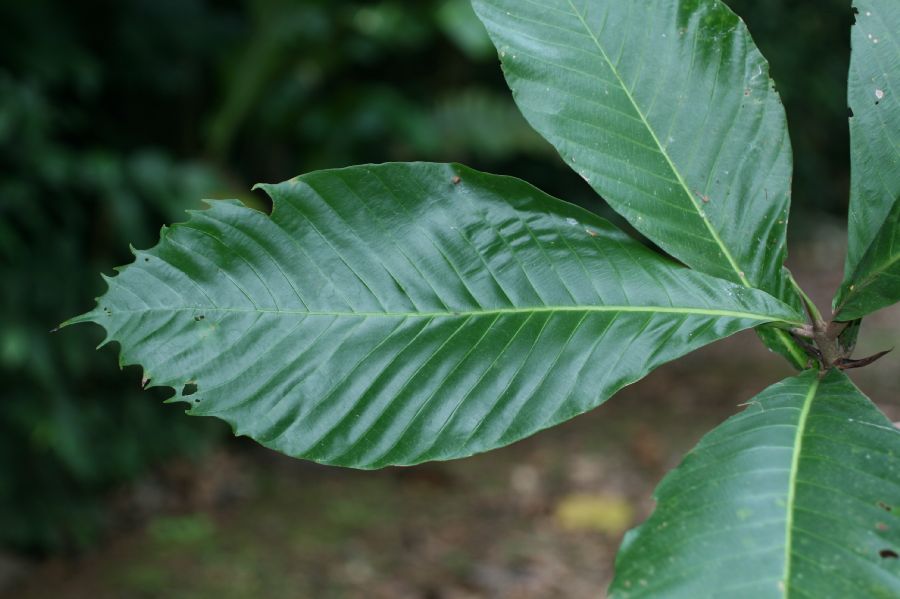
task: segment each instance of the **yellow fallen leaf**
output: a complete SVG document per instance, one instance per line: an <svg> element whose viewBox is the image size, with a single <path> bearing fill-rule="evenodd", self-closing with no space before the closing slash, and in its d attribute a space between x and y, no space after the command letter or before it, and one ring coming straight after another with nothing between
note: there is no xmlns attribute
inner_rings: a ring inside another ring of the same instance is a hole
<svg viewBox="0 0 900 599"><path fill-rule="evenodd" d="M620 535L633 524L634 510L630 504L622 497L608 494L572 494L565 497L557 504L555 515L558 524L568 530L584 530L597 531L611 535Z"/></svg>

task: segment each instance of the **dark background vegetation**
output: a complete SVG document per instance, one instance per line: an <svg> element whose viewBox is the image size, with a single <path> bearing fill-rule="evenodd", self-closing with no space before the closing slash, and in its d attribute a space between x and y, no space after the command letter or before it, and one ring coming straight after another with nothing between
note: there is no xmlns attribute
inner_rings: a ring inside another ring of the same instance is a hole
<svg viewBox="0 0 900 599"><path fill-rule="evenodd" d="M518 175L560 197L608 212L519 117L501 77L495 54L465 0L366 1L300 0L126 0L88 1L6 0L0 6L0 209L0 394L0 543L12 555L73 555L109 541L113 526L108 503L115 490L174 460L205 458L231 436L218 423L186 418L177 406L159 404L164 394L141 391L137 370L117 370L114 350L92 351L102 338L101 330L85 326L49 334L60 321L87 310L105 287L98 274L130 261L129 243L144 249L155 243L160 225L179 219L203 197L236 197L265 210L264 198L249 193L254 182L277 181L314 169L393 160L461 161L483 170ZM846 80L851 16L848 0L731 0L727 3L744 17L767 58L787 108L797 163L792 233L797 241L818 224L844 218L848 183Z"/></svg>

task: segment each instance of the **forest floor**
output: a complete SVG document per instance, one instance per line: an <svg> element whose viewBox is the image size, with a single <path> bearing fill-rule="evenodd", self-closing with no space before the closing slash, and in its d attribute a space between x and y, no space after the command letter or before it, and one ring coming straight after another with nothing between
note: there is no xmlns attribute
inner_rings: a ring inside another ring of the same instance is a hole
<svg viewBox="0 0 900 599"><path fill-rule="evenodd" d="M287 459L239 439L199 459L174 461L115 495L113 503L142 516L112 532L103 544L84 555L22 565L17 584L0 597L23 599L162 599L327 598L416 599L599 597L611 578L616 549L625 531L640 522L652 508L652 488L699 438L764 388L791 373L781 359L765 351L751 332L745 332L662 368L587 415L503 449L466 460L375 472L346 471ZM895 354L853 377L893 420L900 420L900 379ZM866 320L858 355L892 346L900 336L900 310L894 308ZM832 289L836 282L809 276Z"/></svg>

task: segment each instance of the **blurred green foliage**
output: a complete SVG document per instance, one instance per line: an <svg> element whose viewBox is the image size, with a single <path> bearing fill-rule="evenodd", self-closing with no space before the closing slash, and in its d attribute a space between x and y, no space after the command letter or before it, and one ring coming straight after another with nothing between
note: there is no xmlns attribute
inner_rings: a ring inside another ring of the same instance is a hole
<svg viewBox="0 0 900 599"><path fill-rule="evenodd" d="M111 367L114 350L90 351L102 338L101 331L81 326L51 335L48 331L66 318L90 308L104 286L96 274L132 260L127 246L150 247L163 223L178 220L203 197L237 197L259 206L266 200L248 193L252 182L282 180L313 169L392 160L456 160L481 169L520 176L556 195L603 211L581 179L569 172L519 115L504 84L493 50L466 0L367 1L287 0L91 0L79 3L47 0L8 0L0 4L0 194L0 376L4 382L0 407L0 544L38 551L76 549L91 543L105 525L103 493L172 455L200 451L223 432L218 424L184 417L176 406L159 406L160 393L140 391L139 372L120 373ZM798 163L795 200L802 208L843 214L846 206L847 152L845 84L850 13L847 0L732 0L769 58L787 106Z"/></svg>
<svg viewBox="0 0 900 599"><path fill-rule="evenodd" d="M178 112L186 124L185 96L198 96L204 88L194 77L211 68L219 57L204 48L216 48L217 33L203 39L173 38L167 28L180 12L157 13L158 24L147 33L165 38L152 44L193 54L193 64L169 61L127 35L140 30L147 21L138 8L111 4L98 14L65 3L5 2L0 9L5 34L0 37L0 267L3 286L0 314L0 376L4 382L0 421L0 542L22 548L59 550L79 548L91 542L105 521L99 496L116 483L134 477L149 464L176 453L199 449L217 426L187 420L176 410L140 393L139 375L117 373L109 357L91 352L102 336L92 328L51 335L48 331L66 317L88 308L101 288L96 273L128 260L128 243L150 244L161 222L180 216L182 209L221 185L217 172L179 152ZM166 114L174 115L168 138L161 134ZM143 116L159 111L152 123Z"/></svg>

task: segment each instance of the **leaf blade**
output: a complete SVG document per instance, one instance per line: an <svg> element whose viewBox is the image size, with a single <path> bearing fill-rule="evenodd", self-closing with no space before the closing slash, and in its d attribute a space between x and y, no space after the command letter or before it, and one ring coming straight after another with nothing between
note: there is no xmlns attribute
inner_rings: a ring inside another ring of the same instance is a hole
<svg viewBox="0 0 900 599"><path fill-rule="evenodd" d="M895 481L900 468L900 433L839 370L832 370L820 380L818 372L808 371L770 387L751 401L748 408L707 435L657 489L657 509L649 520L627 537L617 561L617 577L610 590L613 597L657 596L688 597L711 592L757 597L864 595L879 597L895 596L900 586L900 566L882 551L895 551L900 545L900 521L890 509L900 497L900 486ZM690 564L700 565L688 571L681 567ZM840 483L853 479L853 487Z"/></svg>
<svg viewBox="0 0 900 599"><path fill-rule="evenodd" d="M754 46L742 22L720 2L711 0L659 3L590 1L581 10L570 0L474 0L475 8L497 46L508 82L525 117L595 189L636 228L681 261L708 274L763 289L793 305L795 296L781 271L784 260L792 162L783 109L768 76L768 65ZM762 168L747 169L748 155ZM708 147L696 142L704 134Z"/></svg>
<svg viewBox="0 0 900 599"><path fill-rule="evenodd" d="M836 318L842 321L853 321L900 301L900 197L898 197L868 249L858 263L852 275L844 284L835 299L836 311Z"/></svg>
<svg viewBox="0 0 900 599"><path fill-rule="evenodd" d="M485 174L457 165L416 163L356 167L313 173L266 189L276 204L271 217L230 202L220 202L163 232L161 243L109 281L110 289L92 313L74 320L99 322L122 347L121 363L142 365L154 385L197 385L194 394L175 397L192 403L191 413L221 417L242 433L286 454L327 463L365 468L459 457L505 445L592 408L662 363L743 328L774 321L796 324L801 316L771 296L679 267L641 246L598 217L554 199L518 180ZM606 368L599 377L590 373L598 364Z"/></svg>
<svg viewBox="0 0 900 599"><path fill-rule="evenodd" d="M786 256L785 235L788 218L792 158L783 109L768 76L768 64L757 51L742 22L718 0L660 5L595 1L578 8L571 0L474 0L475 7L499 51L508 83L525 118L558 150L562 158L638 230L681 261L698 270L768 292L799 309L802 304L781 268ZM810 358L784 330L760 328L762 342L802 370ZM716 97L722 71L732 51L740 54L734 64L745 63L744 73L726 72L724 89L736 90L743 118L717 123L710 109L736 104L735 96ZM674 140L696 139L711 128L721 132L718 150L705 152ZM748 155L767 167L765 178L745 169ZM642 72L663 74L664 82L640 85ZM608 35L619 52L614 61L602 43ZM649 69L644 64L646 57L677 57L674 63L658 59ZM698 120L691 115L697 106L707 106L706 116ZM679 47L679 39L692 41L689 57ZM631 54L641 56L636 65L620 63ZM604 14L590 23L587 14L605 10ZM677 110L653 112L657 103ZM622 123L630 120L640 124L639 131ZM704 45L695 61L697 45ZM708 33L711 40L696 42Z"/></svg>
<svg viewBox="0 0 900 599"><path fill-rule="evenodd" d="M854 0L856 21L852 29L851 42L852 48L848 87L848 102L853 116L849 119L851 138L851 186L848 253L845 270L845 285L851 284L857 269L882 229L883 224L900 197L900 90L900 53L896 50L900 42L900 6L895 2L879 0Z"/></svg>
<svg viewBox="0 0 900 599"><path fill-rule="evenodd" d="M848 219L849 239L844 281L833 303L837 319L850 321L897 302L900 298L900 244L896 241L900 233L900 100L897 95L900 88L900 34L900 7L896 3L877 0L855 0L856 19L851 35L852 51L848 85L848 100L852 113L850 120L851 146L851 193Z"/></svg>

